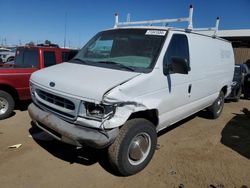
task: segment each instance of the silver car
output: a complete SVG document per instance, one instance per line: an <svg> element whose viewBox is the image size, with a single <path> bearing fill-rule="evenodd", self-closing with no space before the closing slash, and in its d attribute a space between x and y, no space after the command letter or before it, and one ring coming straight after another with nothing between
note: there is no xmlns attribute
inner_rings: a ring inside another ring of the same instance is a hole
<svg viewBox="0 0 250 188"><path fill-rule="evenodd" d="M11 49L5 48L0 48L0 57L3 63L11 61L13 61L15 57L15 52L16 48Z"/></svg>

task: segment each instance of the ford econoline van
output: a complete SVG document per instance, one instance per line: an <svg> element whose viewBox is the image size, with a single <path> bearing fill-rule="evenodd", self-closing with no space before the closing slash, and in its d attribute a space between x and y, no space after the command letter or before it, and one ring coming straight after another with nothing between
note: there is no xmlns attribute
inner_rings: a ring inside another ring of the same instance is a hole
<svg viewBox="0 0 250 188"><path fill-rule="evenodd" d="M97 149L107 148L110 162L121 175L129 175L137 173L147 165L153 156L157 143L157 133L167 127L199 111L206 109L211 118L218 118L223 110L224 99L230 92L234 69L234 56L231 43L215 36L208 36L196 33L190 29L179 29L157 26L133 26L127 25L99 32L89 41L71 61L38 71L32 74L30 81L30 85L33 102L28 109L30 117L37 126L50 134L58 140L77 146L89 146Z"/></svg>

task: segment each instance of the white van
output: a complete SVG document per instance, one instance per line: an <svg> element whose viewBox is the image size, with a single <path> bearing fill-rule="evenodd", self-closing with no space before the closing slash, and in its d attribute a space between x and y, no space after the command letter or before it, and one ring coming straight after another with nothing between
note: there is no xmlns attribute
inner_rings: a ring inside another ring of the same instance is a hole
<svg viewBox="0 0 250 188"><path fill-rule="evenodd" d="M147 165L153 156L157 142L157 132L201 110L206 109L213 119L219 117L222 111L225 97L230 93L234 67L234 56L231 43L215 36L207 36L193 32L191 29L185 30L164 27L146 26L132 26L122 27L116 20L116 28L100 32L89 41L71 61L47 68L33 73L30 80L31 91L33 102L28 109L30 117L36 125L57 139L67 143L81 147L85 145L95 148L108 148L109 159L114 168L123 175L129 175L137 173Z"/></svg>

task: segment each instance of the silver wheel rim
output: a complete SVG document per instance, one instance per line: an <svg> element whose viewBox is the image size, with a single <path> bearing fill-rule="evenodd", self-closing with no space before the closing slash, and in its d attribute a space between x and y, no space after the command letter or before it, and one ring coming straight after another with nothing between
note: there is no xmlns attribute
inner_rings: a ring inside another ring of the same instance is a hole
<svg viewBox="0 0 250 188"><path fill-rule="evenodd" d="M222 107L223 101L223 99L220 95L217 102L218 111L217 109L217 114L219 114L222 110L223 105Z"/></svg>
<svg viewBox="0 0 250 188"><path fill-rule="evenodd" d="M5 114L9 107L9 105L8 101L4 98L0 97L0 115Z"/></svg>
<svg viewBox="0 0 250 188"><path fill-rule="evenodd" d="M148 133L143 132L145 133L140 133L135 136L132 140L129 146L128 151L128 155L127 153L128 160L131 165L138 165L142 163L147 157L150 151L151 145L151 139Z"/></svg>

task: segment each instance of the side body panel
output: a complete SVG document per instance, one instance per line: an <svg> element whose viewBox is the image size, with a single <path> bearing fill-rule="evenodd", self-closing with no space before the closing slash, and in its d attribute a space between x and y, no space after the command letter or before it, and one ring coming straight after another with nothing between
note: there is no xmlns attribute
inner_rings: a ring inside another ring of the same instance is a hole
<svg viewBox="0 0 250 188"><path fill-rule="evenodd" d="M160 123L158 129L161 129L178 121L211 105L215 101L223 87L227 88L226 96L230 93L231 86L231 81L233 76L234 58L232 47L230 43L218 39L186 32L189 44L190 64L191 70L188 75L176 74L171 74L167 76L169 81L165 96L163 93L163 100L159 108L159 121ZM168 37L171 37L171 33ZM188 91L190 88L190 94Z"/></svg>

